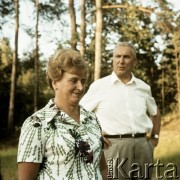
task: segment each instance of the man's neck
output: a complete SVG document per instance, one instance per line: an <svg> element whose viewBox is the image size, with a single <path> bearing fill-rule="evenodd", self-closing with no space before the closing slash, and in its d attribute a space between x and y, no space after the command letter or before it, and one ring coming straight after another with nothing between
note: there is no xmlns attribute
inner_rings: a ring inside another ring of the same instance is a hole
<svg viewBox="0 0 180 180"><path fill-rule="evenodd" d="M127 84L132 78L132 74L128 74L130 75L123 75L125 76L121 75L123 76L118 76L118 77L121 81L122 82L125 84Z"/></svg>

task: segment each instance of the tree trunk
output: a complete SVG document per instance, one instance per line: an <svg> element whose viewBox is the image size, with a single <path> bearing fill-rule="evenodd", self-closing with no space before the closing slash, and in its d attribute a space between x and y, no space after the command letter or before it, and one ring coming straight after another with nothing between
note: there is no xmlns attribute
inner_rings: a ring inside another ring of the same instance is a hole
<svg viewBox="0 0 180 180"><path fill-rule="evenodd" d="M179 54L180 54L179 52L175 52L176 62L176 74L177 88L177 95L178 105L177 109L178 113L178 116L180 116L180 58Z"/></svg>
<svg viewBox="0 0 180 180"><path fill-rule="evenodd" d="M161 90L162 104L162 115L166 114L165 113L165 82L164 84L165 76L164 70L165 68L165 62L163 62L162 67L162 86Z"/></svg>
<svg viewBox="0 0 180 180"><path fill-rule="evenodd" d="M72 49L75 49L76 50L77 43L77 39L76 35L77 37L76 26L76 18L74 6L74 0L69 0L69 8L71 23L71 41L70 41Z"/></svg>
<svg viewBox="0 0 180 180"><path fill-rule="evenodd" d="M174 32L173 43L173 44L175 48L175 53L176 69L176 76L177 92L177 116L179 116L178 119L180 116L180 39L179 41L180 37L180 31L178 30Z"/></svg>
<svg viewBox="0 0 180 180"><path fill-rule="evenodd" d="M36 43L35 55L34 64L34 81L35 79L34 86L34 112L38 110L38 101L39 87L38 70L38 63L39 59L38 48L39 50L38 45L38 33L39 17L39 0L36 0L36 33L35 31Z"/></svg>
<svg viewBox="0 0 180 180"><path fill-rule="evenodd" d="M85 0L81 0L81 22L80 29L81 27L80 40L80 52L83 57L84 57L85 53L85 32L86 28L85 19Z"/></svg>
<svg viewBox="0 0 180 180"><path fill-rule="evenodd" d="M95 67L94 80L96 80L100 78L101 68L101 55L102 57L101 53L102 39L102 22L103 24L102 17L102 7L101 9L102 4L102 0L96 0L96 24L95 41Z"/></svg>
<svg viewBox="0 0 180 180"><path fill-rule="evenodd" d="M8 132L9 134L12 133L13 129L14 117L14 110L15 98L16 82L17 70L18 54L18 41L19 25L19 2L18 0L14 0L15 6L15 23L16 27L15 28L15 49L13 53L13 60L12 67L11 80L10 97L9 104L8 121Z"/></svg>

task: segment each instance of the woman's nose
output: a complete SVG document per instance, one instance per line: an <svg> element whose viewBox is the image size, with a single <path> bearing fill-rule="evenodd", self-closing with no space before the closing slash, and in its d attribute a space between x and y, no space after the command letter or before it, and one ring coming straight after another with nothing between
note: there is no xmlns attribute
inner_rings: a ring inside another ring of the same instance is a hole
<svg viewBox="0 0 180 180"><path fill-rule="evenodd" d="M83 90L84 88L84 86L81 81L78 81L77 86L77 87L79 90Z"/></svg>

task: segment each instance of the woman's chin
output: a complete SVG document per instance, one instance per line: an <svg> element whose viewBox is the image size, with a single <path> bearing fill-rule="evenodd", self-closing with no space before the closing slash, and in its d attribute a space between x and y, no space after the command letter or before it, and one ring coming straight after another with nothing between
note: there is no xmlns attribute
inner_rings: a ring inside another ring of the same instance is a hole
<svg viewBox="0 0 180 180"><path fill-rule="evenodd" d="M73 98L72 102L74 102L72 103L78 105L82 97L77 97Z"/></svg>

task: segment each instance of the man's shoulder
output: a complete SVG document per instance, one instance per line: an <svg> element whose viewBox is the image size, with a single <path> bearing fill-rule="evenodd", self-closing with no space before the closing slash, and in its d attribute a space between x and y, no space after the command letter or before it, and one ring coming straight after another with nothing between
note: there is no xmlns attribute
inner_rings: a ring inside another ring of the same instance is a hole
<svg viewBox="0 0 180 180"><path fill-rule="evenodd" d="M143 80L135 77L135 81L138 86L148 90L149 88L150 90L150 85Z"/></svg>
<svg viewBox="0 0 180 180"><path fill-rule="evenodd" d="M100 85L103 84L101 85L109 84L110 83L111 75L109 75L104 77L103 77L94 81L92 84L95 85Z"/></svg>

